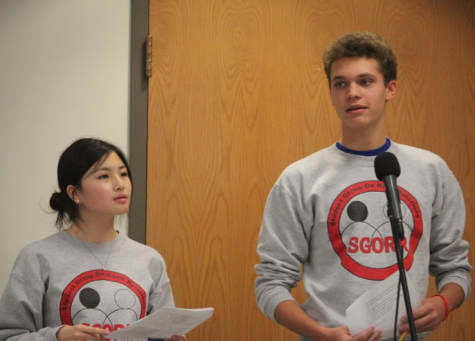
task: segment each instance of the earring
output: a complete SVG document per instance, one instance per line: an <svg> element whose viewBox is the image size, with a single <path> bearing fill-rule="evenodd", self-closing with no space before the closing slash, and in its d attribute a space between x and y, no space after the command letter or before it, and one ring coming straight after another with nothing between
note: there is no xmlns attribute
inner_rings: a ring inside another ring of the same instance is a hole
<svg viewBox="0 0 475 341"><path fill-rule="evenodd" d="M80 201L78 198L76 201L79 205Z"/></svg>

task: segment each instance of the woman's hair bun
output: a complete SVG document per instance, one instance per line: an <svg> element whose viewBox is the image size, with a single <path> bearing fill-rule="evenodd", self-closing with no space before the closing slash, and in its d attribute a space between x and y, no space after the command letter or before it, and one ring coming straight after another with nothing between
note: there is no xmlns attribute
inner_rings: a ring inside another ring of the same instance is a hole
<svg viewBox="0 0 475 341"><path fill-rule="evenodd" d="M51 197L49 203L51 208L55 211L63 211L64 206L63 205L63 195L59 192L54 192Z"/></svg>

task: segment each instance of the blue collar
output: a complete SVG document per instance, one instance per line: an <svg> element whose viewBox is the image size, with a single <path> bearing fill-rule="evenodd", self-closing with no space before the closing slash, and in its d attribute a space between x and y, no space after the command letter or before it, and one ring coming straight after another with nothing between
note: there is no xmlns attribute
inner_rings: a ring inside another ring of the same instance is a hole
<svg viewBox="0 0 475 341"><path fill-rule="evenodd" d="M338 142L336 142L336 146L340 151L351 154L370 157L372 156L376 156L386 151L390 148L391 144L391 140L390 139L386 137L386 141L384 145L376 149L367 151L358 151L347 148L342 145Z"/></svg>

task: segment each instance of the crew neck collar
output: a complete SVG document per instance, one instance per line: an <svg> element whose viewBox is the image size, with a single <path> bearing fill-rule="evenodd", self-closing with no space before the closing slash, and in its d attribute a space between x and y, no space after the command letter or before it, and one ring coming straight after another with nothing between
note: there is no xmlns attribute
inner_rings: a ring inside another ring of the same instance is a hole
<svg viewBox="0 0 475 341"><path fill-rule="evenodd" d="M384 145L376 149L367 151L358 151L347 148L342 145L338 142L335 144L338 149L343 152L350 154L369 157L376 156L382 153L387 151L391 146L391 141L390 139L386 137L386 141Z"/></svg>

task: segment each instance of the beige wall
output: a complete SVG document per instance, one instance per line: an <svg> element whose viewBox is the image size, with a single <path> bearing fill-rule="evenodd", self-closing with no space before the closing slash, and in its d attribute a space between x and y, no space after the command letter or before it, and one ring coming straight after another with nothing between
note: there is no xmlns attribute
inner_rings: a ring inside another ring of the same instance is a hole
<svg viewBox="0 0 475 341"><path fill-rule="evenodd" d="M0 295L3 291L15 258L22 247L54 232L54 216L44 212L56 183L56 166L60 153L75 139L85 135L106 138L128 151L129 60L130 0L41 0L1 0L0 5L0 174Z"/></svg>

